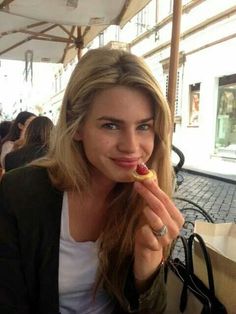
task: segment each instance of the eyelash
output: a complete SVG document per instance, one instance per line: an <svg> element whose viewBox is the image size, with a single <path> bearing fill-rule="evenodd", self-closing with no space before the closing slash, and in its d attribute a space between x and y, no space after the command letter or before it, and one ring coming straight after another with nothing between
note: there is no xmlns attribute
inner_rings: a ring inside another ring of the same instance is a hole
<svg viewBox="0 0 236 314"><path fill-rule="evenodd" d="M138 126L138 129L141 130L146 131L150 130L151 126L152 128L151 124L142 124Z"/></svg>
<svg viewBox="0 0 236 314"><path fill-rule="evenodd" d="M102 125L102 128L104 128L112 130L117 130L119 127L114 123L106 123Z"/></svg>
<svg viewBox="0 0 236 314"><path fill-rule="evenodd" d="M117 130L121 128L116 124L111 122L112 123L106 123L102 125L102 129L103 128L111 130ZM152 126L151 124L142 124L138 126L137 125L137 130L146 131L150 130Z"/></svg>

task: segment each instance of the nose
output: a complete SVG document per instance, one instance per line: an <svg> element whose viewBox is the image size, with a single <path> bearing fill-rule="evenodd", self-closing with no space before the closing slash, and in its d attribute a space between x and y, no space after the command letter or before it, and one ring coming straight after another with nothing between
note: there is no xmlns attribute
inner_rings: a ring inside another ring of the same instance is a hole
<svg viewBox="0 0 236 314"><path fill-rule="evenodd" d="M135 130L125 130L121 135L119 139L118 146L118 150L122 152L129 153L134 153L137 151L138 147L138 143L139 143L137 134L136 134Z"/></svg>

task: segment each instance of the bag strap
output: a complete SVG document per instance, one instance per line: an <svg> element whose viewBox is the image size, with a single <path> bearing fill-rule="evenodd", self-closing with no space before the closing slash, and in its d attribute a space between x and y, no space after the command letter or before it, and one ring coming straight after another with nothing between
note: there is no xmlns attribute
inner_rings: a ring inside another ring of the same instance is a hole
<svg viewBox="0 0 236 314"><path fill-rule="evenodd" d="M189 268L190 274L194 274L193 259L193 242L196 237L199 242L200 246L200 247L203 254L207 271L208 283L210 292L215 299L215 290L213 273L211 260L209 255L207 249L206 245L203 239L199 234L195 233L192 234L191 234L188 240L189 256Z"/></svg>
<svg viewBox="0 0 236 314"><path fill-rule="evenodd" d="M188 287L190 280L190 265L189 252L187 240L184 236L179 235L174 242L171 248L169 263L171 263L173 268L174 266L175 268L175 263L179 263L179 259L173 259L172 257L173 251L175 247L178 240L181 240L183 246L184 252L184 260L186 271L184 274L183 283L183 287L180 298L180 303L179 308L181 312L184 312L185 308L186 309L188 298Z"/></svg>

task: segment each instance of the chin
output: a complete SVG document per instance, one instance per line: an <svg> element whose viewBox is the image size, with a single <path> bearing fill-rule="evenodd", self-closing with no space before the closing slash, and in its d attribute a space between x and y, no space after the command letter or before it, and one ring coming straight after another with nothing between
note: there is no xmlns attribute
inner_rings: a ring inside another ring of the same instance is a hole
<svg viewBox="0 0 236 314"><path fill-rule="evenodd" d="M115 181L121 183L130 183L134 182L134 177L133 179L130 175L129 177L127 176L123 177L122 179L122 177L118 178L114 178Z"/></svg>

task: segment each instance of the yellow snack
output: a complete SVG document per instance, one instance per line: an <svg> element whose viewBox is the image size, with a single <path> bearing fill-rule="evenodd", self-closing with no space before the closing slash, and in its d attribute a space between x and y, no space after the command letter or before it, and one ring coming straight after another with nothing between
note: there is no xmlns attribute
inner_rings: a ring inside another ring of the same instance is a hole
<svg viewBox="0 0 236 314"><path fill-rule="evenodd" d="M143 163L138 165L135 171L133 171L132 175L136 182L137 181L142 181L146 179L152 179L156 178L156 174L155 170L151 169L149 170L145 164Z"/></svg>

